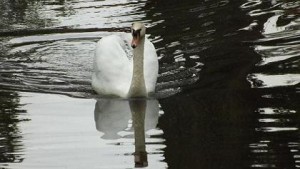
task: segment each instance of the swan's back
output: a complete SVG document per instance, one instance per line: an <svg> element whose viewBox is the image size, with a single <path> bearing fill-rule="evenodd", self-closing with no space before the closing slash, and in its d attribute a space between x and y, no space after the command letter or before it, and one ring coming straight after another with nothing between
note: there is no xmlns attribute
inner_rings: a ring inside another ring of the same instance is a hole
<svg viewBox="0 0 300 169"><path fill-rule="evenodd" d="M128 92L131 84L133 69L133 58L132 49L130 46L130 42L132 38L130 34L121 34L119 35L112 35L105 37L98 41L95 54L94 61L94 71L92 77L92 86L97 93L101 95L113 95L121 97L127 97ZM147 93L153 93L155 89L158 71L158 63L157 58L156 51L152 43L147 39L145 39L144 58L144 73L146 88Z"/></svg>

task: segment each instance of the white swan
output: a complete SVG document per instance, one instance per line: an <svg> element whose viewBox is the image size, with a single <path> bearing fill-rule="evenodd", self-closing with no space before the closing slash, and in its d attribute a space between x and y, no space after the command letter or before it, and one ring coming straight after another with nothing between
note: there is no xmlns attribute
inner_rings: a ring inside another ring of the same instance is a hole
<svg viewBox="0 0 300 169"><path fill-rule="evenodd" d="M141 23L137 22L132 24L131 30L131 34L125 33L118 35L111 35L103 38L97 43L95 56L94 59L94 69L92 77L92 87L99 95L112 95L125 98L134 97L146 97L154 93L158 74L158 61L156 51L154 45L145 37L146 27Z"/></svg>

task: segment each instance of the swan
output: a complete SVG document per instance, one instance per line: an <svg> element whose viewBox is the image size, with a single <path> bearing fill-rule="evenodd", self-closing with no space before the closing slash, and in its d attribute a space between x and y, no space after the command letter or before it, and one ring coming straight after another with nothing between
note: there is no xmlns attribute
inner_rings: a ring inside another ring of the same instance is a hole
<svg viewBox="0 0 300 169"><path fill-rule="evenodd" d="M132 23L131 33L122 33L118 35L112 35L104 37L97 42L94 60L92 79L92 88L100 95L110 95L124 98L139 97L147 97L154 94L158 73L158 60L155 47L146 37L146 28L144 24L139 22Z"/></svg>

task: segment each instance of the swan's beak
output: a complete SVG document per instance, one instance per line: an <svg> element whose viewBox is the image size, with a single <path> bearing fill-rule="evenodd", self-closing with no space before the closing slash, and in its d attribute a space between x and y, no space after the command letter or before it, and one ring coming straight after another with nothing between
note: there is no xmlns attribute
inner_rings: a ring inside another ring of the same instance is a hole
<svg viewBox="0 0 300 169"><path fill-rule="evenodd" d="M139 36L134 36L132 40L131 45L132 48L136 48L138 45L140 40Z"/></svg>

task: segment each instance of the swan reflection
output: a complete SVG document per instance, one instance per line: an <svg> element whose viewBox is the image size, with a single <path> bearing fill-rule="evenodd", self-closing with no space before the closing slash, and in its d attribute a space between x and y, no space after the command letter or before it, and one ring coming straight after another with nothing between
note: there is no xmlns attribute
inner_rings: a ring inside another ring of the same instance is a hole
<svg viewBox="0 0 300 169"><path fill-rule="evenodd" d="M144 167L148 165L147 155L145 143L145 132L151 129L155 129L158 121L159 111L159 104L157 100L151 99L133 99L129 100L119 99L100 99L96 102L94 114L95 116L96 129L104 134L102 137L104 139L117 139L122 137L120 133L123 131L134 130L135 149L134 158L136 167Z"/></svg>

